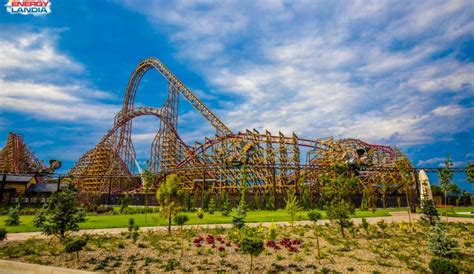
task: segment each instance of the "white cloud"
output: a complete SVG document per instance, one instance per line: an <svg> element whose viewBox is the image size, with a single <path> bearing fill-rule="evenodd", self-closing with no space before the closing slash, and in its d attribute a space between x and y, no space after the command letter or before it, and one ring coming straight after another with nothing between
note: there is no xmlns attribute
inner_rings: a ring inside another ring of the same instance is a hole
<svg viewBox="0 0 474 274"><path fill-rule="evenodd" d="M468 117L473 115L473 109L459 103L464 98L473 98L474 68L472 63L456 59L456 45L474 32L472 5L469 1L439 1L398 3L378 1L355 1L350 3L306 1L297 2L270 1L265 3L247 1L239 2L239 8L232 2L221 2L216 4L181 1L174 5L169 2L152 4L145 9L135 1L122 1L124 5L146 15L156 28L171 35L183 61L201 72L215 90L243 98L241 102L228 105L221 118L235 131L247 128L267 129L289 133L293 131L308 137L328 136L364 138L372 142L387 142L402 146L433 142L439 133L448 138L451 134L474 127ZM432 93L443 94L458 94L440 101L433 97ZM441 59L433 57L449 50Z"/></svg>
<svg viewBox="0 0 474 274"><path fill-rule="evenodd" d="M437 157L433 158L425 160L419 160L417 164L417 166L429 166L434 164L443 163L446 159L447 158L440 157Z"/></svg>
<svg viewBox="0 0 474 274"><path fill-rule="evenodd" d="M76 62L67 55L57 50L56 41L59 37L59 32L54 30L28 31L15 32L15 35L9 35L13 31L5 28L0 34L0 84L0 111L12 111L25 114L38 119L44 119L60 121L73 121L77 123L110 123L118 109L118 106L103 103L99 100L112 98L109 93L94 89L89 82L74 80L79 75L84 71L83 65ZM29 77L17 77L20 75Z"/></svg>
<svg viewBox="0 0 474 274"><path fill-rule="evenodd" d="M0 35L0 58L3 62L0 62L0 71L15 70L19 69L38 72L42 71L46 73L48 69L60 69L66 71L80 72L84 70L82 65L74 61L68 56L57 51L55 44L58 33L52 30L44 30L40 32L27 31L23 32L16 32L4 30Z"/></svg>

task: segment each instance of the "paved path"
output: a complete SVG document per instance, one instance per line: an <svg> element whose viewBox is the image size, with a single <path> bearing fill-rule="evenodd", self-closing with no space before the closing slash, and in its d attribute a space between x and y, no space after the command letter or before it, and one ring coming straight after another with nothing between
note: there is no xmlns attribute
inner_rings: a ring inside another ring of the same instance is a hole
<svg viewBox="0 0 474 274"><path fill-rule="evenodd" d="M95 272L84 271L80 270L63 268L59 267L50 266L34 264L5 260L0 260L0 274L22 273L25 274L87 274Z"/></svg>
<svg viewBox="0 0 474 274"><path fill-rule="evenodd" d="M380 220L384 220L387 222L408 222L409 218L407 212L390 212L391 216L366 218L368 222L374 224ZM40 232L26 232L22 233L8 233L6 241L20 241L35 237L40 238L45 238L47 237ZM76 233L77 235L88 234L119 234L128 231L128 228L110 228L108 229L96 229L82 230ZM186 228L205 227L211 228L216 227L222 227L227 228L232 227L232 224L203 224L199 225L187 225ZM457 222L474 223L474 218L448 217L449 222ZM166 231L167 227L163 226L155 227L141 227L140 231ZM299 225L312 224L312 221L296 221L294 225ZM420 220L420 214L411 214L411 220ZM363 218L352 218L351 220L356 224L360 224L362 219ZM274 224L288 226L289 222L274 222ZM263 222L261 226L270 226L273 222ZM328 220L320 220L317 224L324 224L330 221ZM260 223L249 223L248 226L256 226ZM177 227L173 225L172 229L177 229ZM444 220L445 216L441 218Z"/></svg>

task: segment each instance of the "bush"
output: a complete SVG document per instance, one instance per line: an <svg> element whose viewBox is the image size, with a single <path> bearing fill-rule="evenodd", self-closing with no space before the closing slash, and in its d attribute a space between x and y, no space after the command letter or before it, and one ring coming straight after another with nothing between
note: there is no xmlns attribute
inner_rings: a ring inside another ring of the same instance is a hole
<svg viewBox="0 0 474 274"><path fill-rule="evenodd" d="M438 223L434 226L430 227L428 234L428 249L435 255L449 258L453 257L456 253L455 249L459 244L453 239L446 235L446 229L442 223Z"/></svg>
<svg viewBox="0 0 474 274"><path fill-rule="evenodd" d="M0 228L0 242L4 240L5 239L6 239L7 232L6 229L2 228Z"/></svg>
<svg viewBox="0 0 474 274"><path fill-rule="evenodd" d="M361 223L361 227L362 227L367 231L369 227L369 224L366 218L362 218Z"/></svg>
<svg viewBox="0 0 474 274"><path fill-rule="evenodd" d="M8 215L6 219L5 220L5 225L8 226L18 226L20 223L20 217L18 212L19 210L18 206L14 207L11 207L8 213Z"/></svg>
<svg viewBox="0 0 474 274"><path fill-rule="evenodd" d="M98 214L112 214L113 212L113 207L111 206L98 206L95 211Z"/></svg>
<svg viewBox="0 0 474 274"><path fill-rule="evenodd" d="M422 209L421 211L422 215L421 219L425 221L427 221L432 225L434 225L438 220L439 222L439 214L432 199L423 199L422 202Z"/></svg>
<svg viewBox="0 0 474 274"><path fill-rule="evenodd" d="M252 272L253 266L253 257L256 257L263 251L264 247L264 242L259 238L250 238L246 237L242 240L241 245L241 247L243 252L250 255L250 272Z"/></svg>
<svg viewBox="0 0 474 274"><path fill-rule="evenodd" d="M204 217L204 211L201 209L200 208L197 212L197 216L200 220L201 219Z"/></svg>
<svg viewBox="0 0 474 274"><path fill-rule="evenodd" d="M216 209L216 203L214 199L212 198L211 198L208 206L208 210L209 214L214 214L214 213Z"/></svg>
<svg viewBox="0 0 474 274"><path fill-rule="evenodd" d="M429 268L436 274L440 274L451 273L451 274L455 273L459 273L459 269L458 268L455 264L448 260L443 258L433 258L430 262L429 264Z"/></svg>
<svg viewBox="0 0 474 274"><path fill-rule="evenodd" d="M65 247L65 252L67 253L71 253L76 252L76 257L78 261L79 259L79 253L87 243L87 241L83 239L75 239L77 240L73 240L66 242Z"/></svg>

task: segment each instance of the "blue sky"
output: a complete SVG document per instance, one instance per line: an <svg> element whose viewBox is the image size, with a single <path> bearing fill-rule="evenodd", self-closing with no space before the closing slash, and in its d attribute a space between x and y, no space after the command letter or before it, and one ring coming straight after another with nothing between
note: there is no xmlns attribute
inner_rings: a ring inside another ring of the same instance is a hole
<svg viewBox="0 0 474 274"><path fill-rule="evenodd" d="M402 149L417 166L437 167L449 153L458 167L474 160L474 5L472 1L141 1L52 1L52 13L39 17L8 14L2 7L0 20L0 146L9 131L21 133L41 159L59 158L64 161L64 172L84 153L95 145L112 124L115 113L119 110L128 78L139 61L150 56L158 57L190 88L235 132L249 128L288 133L295 132L302 137L313 138L330 136L359 138L368 142L393 145ZM180 103L179 133L190 143L213 135L212 128L182 99ZM161 106L166 95L166 85L157 72L148 72L138 89L137 105ZM158 126L157 120L141 118L134 125L134 142L141 160L148 158L150 144ZM456 176L462 188L473 190L462 176Z"/></svg>

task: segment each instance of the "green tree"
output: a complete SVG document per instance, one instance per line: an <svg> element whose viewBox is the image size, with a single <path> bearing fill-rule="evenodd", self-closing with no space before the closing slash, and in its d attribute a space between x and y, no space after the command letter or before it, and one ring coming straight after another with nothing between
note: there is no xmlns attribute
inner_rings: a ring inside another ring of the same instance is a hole
<svg viewBox="0 0 474 274"><path fill-rule="evenodd" d="M233 226L237 228L238 229L242 229L245 225L245 219L247 212L245 208L246 207L241 207L240 204L237 208L237 212L235 216L233 216L232 222Z"/></svg>
<svg viewBox="0 0 474 274"><path fill-rule="evenodd" d="M310 191L308 188L309 187L303 187L303 190L301 195L302 207L307 210L312 208L311 204Z"/></svg>
<svg viewBox="0 0 474 274"><path fill-rule="evenodd" d="M7 235L7 232L5 228L0 228L0 242L1 242L6 239Z"/></svg>
<svg viewBox="0 0 474 274"><path fill-rule="evenodd" d="M20 223L20 217L18 211L19 211L19 207L18 205L10 208L6 219L5 220L5 225L8 226L18 226Z"/></svg>
<svg viewBox="0 0 474 274"><path fill-rule="evenodd" d="M182 257L184 253L184 231L183 227L186 222L190 220L189 219L187 215L183 214L177 214L173 219L174 223L179 226L180 226L181 242L181 254L180 256Z"/></svg>
<svg viewBox="0 0 474 274"><path fill-rule="evenodd" d="M211 198L209 203L208 210L209 214L212 214L210 215L214 214L214 213L216 209L216 202L214 198Z"/></svg>
<svg viewBox="0 0 474 274"><path fill-rule="evenodd" d="M120 213L124 213L130 204L131 203L131 199L129 195L127 194L129 193L125 193L125 194L120 200L121 204L120 209Z"/></svg>
<svg viewBox="0 0 474 274"><path fill-rule="evenodd" d="M206 190L204 190L202 196L202 201L201 208L205 211L207 212L209 210L210 196L209 192Z"/></svg>
<svg viewBox="0 0 474 274"><path fill-rule="evenodd" d="M254 210L259 210L261 208L260 201L259 192L258 190L254 190L254 195L253 199L254 197L253 206Z"/></svg>
<svg viewBox="0 0 474 274"><path fill-rule="evenodd" d="M350 224L349 220L350 218L350 214L354 213L355 210L353 205L348 203L348 202L343 199L339 198L334 198L331 202L328 208L327 209L327 215L330 220L336 221L340 228L342 237L345 237L344 228L349 226Z"/></svg>
<svg viewBox="0 0 474 274"><path fill-rule="evenodd" d="M172 219L173 216L180 212L181 208L179 202L179 200L181 193L179 190L180 188L181 182L179 178L176 174L172 174L167 177L165 183L161 184L156 193L157 200L161 207L160 211L160 215L168 220L168 233L171 233L171 229Z"/></svg>
<svg viewBox="0 0 474 274"><path fill-rule="evenodd" d="M405 158L402 158L396 162L396 164L399 168L401 179L400 183L401 187L405 193L406 200L407 204L407 211L409 219L409 223L411 224L411 209L410 194L412 189L415 184L415 180L413 172L413 170L409 161Z"/></svg>
<svg viewBox="0 0 474 274"><path fill-rule="evenodd" d="M323 193L323 199L326 201L327 215L329 219L336 222L340 227L342 236L345 237L344 228L349 226L350 222L349 221L350 214L354 213L355 209L354 205L352 204L350 200L357 185L358 180L349 169L347 165L335 165L333 168L335 175L334 179L324 182Z"/></svg>
<svg viewBox="0 0 474 274"><path fill-rule="evenodd" d="M320 253L319 234L319 227L317 223L322 217L321 213L315 210L313 210L308 213L308 218L314 223L314 227L316 236L317 250L318 261L320 262Z"/></svg>
<svg viewBox="0 0 474 274"><path fill-rule="evenodd" d="M422 207L421 211L422 215L421 218L422 220L427 221L432 225L434 225L439 219L439 214L435 206L434 200L426 198L422 200Z"/></svg>
<svg viewBox="0 0 474 274"><path fill-rule="evenodd" d="M445 214L446 218L446 222L448 222L447 207L447 196L448 192L452 189L455 184L452 180L454 173L450 168L452 167L450 156L448 156L445 161L445 163L444 168L441 168L438 173L439 180L441 188L444 194Z"/></svg>
<svg viewBox="0 0 474 274"><path fill-rule="evenodd" d="M467 166L466 171L467 181L471 183L474 183L474 162L469 162Z"/></svg>
<svg viewBox="0 0 474 274"><path fill-rule="evenodd" d="M228 191L224 192L222 200L222 215L224 216L228 216L230 214L231 210L229 202Z"/></svg>
<svg viewBox="0 0 474 274"><path fill-rule="evenodd" d="M155 176L147 167L141 176L142 180L143 188L145 196L145 223L147 223L147 215L149 207L148 195L151 188L155 179Z"/></svg>
<svg viewBox="0 0 474 274"><path fill-rule="evenodd" d="M63 243L68 233L70 232L79 230L79 223L86 221L86 214L84 209L77 207L75 200L75 191L70 187L66 187L53 194L50 199L47 207L43 208L35 217L34 223L37 227L41 228L44 234L58 237Z"/></svg>
<svg viewBox="0 0 474 274"><path fill-rule="evenodd" d="M256 257L263 251L264 247L264 243L262 239L254 237L244 237L241 243L241 247L243 252L250 255L250 273L252 273L253 269L253 258Z"/></svg>
<svg viewBox="0 0 474 274"><path fill-rule="evenodd" d="M290 223L293 228L294 220L294 218L297 212L301 210L301 207L300 207L297 199L293 191L289 191L288 194L287 198L285 200L286 206L285 204L285 209L288 213L290 215L291 221Z"/></svg>

